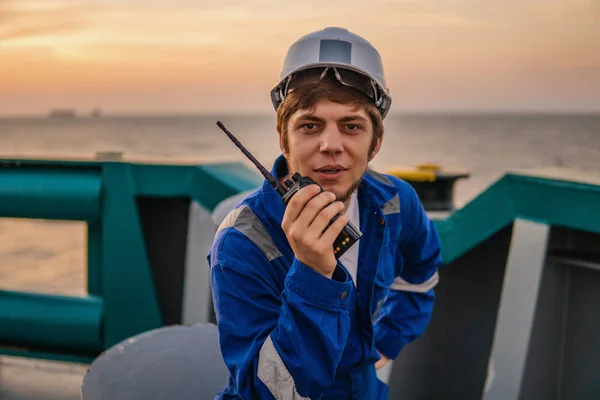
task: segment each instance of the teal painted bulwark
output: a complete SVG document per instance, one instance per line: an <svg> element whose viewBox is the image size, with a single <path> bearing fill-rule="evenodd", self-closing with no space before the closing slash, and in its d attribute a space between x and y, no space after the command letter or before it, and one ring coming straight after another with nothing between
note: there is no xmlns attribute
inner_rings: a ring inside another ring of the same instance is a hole
<svg viewBox="0 0 600 400"><path fill-rule="evenodd" d="M545 177L512 173L504 176L468 204L445 219L435 221L442 241L444 263L449 263L471 250L503 228L511 224L517 218L596 233L600 233L600 184L588 183Z"/></svg>
<svg viewBox="0 0 600 400"><path fill-rule="evenodd" d="M100 215L100 204L101 178L99 169L83 169L77 170L62 168L45 169L37 167L5 168L0 168L0 216L5 217L92 221L98 219Z"/></svg>
<svg viewBox="0 0 600 400"><path fill-rule="evenodd" d="M88 225L88 297L53 296L31 293L0 291L0 354L6 354L69 360L81 360L81 356L97 354L124 339L145 331L163 326L164 322L160 307L137 203L138 198L189 199L210 211L223 199L258 186L262 177L238 162L212 165L168 165L88 160L31 160L3 159L0 170L0 217L86 221ZM213 230L213 225L207 225L206 229Z"/></svg>
<svg viewBox="0 0 600 400"><path fill-rule="evenodd" d="M258 187L263 179L255 169L240 163L168 165L118 161L12 160L4 159L0 169L0 217L59 219L86 221L88 225L88 298L80 298L22 293L0 292L0 354L19 354L64 359L82 352L99 352L122 340L165 325L165 299L159 296L157 276L168 277L170 273L181 269L168 259L157 257L156 253L163 250L154 245L149 250L148 242L161 243L170 241L163 231L149 235L147 228L179 233L177 237L184 238L188 225L175 226L170 218L154 219L160 223L143 226L149 209L153 214L176 203L169 211L180 221L186 221L187 215L181 215L192 201L210 213L225 198ZM517 218L600 233L600 187L594 184L508 173L464 207L443 220L436 221L442 239L444 261L449 264L510 224ZM215 228L209 220L202 228L212 232ZM169 270L162 274L155 273L158 265ZM139 204L146 205L144 213Z"/></svg>
<svg viewBox="0 0 600 400"><path fill-rule="evenodd" d="M103 177L105 192L103 204L102 234L101 292L105 300L105 348L126 338L147 330L159 327L164 324L154 283L136 204L136 197L141 196L150 197L189 198L210 211L223 199L261 184L257 173L248 171L243 165L231 163L218 165L183 166L152 165L117 163L106 163L103 168ZM205 229L214 229L211 225Z"/></svg>
<svg viewBox="0 0 600 400"><path fill-rule="evenodd" d="M0 291L0 320L2 324L0 328L0 343L9 343L21 347L30 347L42 349L52 349L80 354L92 355L102 350L101 325L103 304L101 298L95 296L84 298L69 297L7 291Z"/></svg>

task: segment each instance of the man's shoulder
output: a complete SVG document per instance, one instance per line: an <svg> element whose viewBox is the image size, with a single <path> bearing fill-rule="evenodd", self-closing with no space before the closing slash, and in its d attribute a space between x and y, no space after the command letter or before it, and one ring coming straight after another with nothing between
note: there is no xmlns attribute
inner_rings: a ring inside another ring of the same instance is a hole
<svg viewBox="0 0 600 400"><path fill-rule="evenodd" d="M269 262L281 255L266 226L268 222L260 189L257 189L246 196L232 207L218 227L216 231L211 253L214 262L233 262L254 257L264 256Z"/></svg>
<svg viewBox="0 0 600 400"><path fill-rule="evenodd" d="M223 212L224 216L220 222L216 231L215 240L224 240L226 236L220 233L227 232L233 229L244 232L250 226L258 224L262 224L262 220L265 218L263 210L264 210L261 189L257 188L243 196L236 201L229 204L228 209Z"/></svg>
<svg viewBox="0 0 600 400"><path fill-rule="evenodd" d="M262 214L261 209L262 200L261 189L258 188L237 197L235 196L230 199L235 201L230 201L221 212L221 220L217 229L217 233L224 229L227 229L243 223L250 215L254 215L257 219Z"/></svg>
<svg viewBox="0 0 600 400"><path fill-rule="evenodd" d="M397 194L401 203L405 203L408 202L412 204L415 201L419 201L418 196L413 186L405 180L392 175L369 169L366 175L366 179L372 184L386 191L392 191Z"/></svg>

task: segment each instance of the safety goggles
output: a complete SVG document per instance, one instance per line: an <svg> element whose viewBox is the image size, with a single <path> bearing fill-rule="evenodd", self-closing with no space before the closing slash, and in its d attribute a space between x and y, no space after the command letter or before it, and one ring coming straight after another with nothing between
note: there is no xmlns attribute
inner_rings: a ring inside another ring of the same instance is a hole
<svg viewBox="0 0 600 400"><path fill-rule="evenodd" d="M373 80L357 72L347 69L327 66L308 69L291 74L282 84L280 95L282 99L295 89L304 86L317 83L323 79L329 73L333 73L336 79L343 85L359 90L372 99L378 108L381 104L383 96L380 89Z"/></svg>

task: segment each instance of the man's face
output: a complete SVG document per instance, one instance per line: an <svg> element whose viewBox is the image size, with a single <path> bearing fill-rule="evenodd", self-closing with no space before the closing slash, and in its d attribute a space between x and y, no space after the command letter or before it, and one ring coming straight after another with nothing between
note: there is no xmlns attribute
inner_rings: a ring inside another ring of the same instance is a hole
<svg viewBox="0 0 600 400"><path fill-rule="evenodd" d="M372 122L364 109L354 110L354 105L345 105L331 102L327 100L321 100L315 106L313 111L299 110L291 116L288 122L288 152L286 153L280 138L280 145L288 161L290 172L298 172L304 176L309 176L319 184L324 190L333 192L339 200L347 204L350 196L357 187L366 171L369 162L379 150L381 145L381 137L377 141L373 153L369 154L373 133Z"/></svg>

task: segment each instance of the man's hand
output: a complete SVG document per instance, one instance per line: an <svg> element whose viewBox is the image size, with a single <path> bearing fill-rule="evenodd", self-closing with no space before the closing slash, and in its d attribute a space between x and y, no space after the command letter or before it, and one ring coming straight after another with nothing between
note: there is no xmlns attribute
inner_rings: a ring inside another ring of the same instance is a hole
<svg viewBox="0 0 600 400"><path fill-rule="evenodd" d="M375 365L375 369L377 370L383 367L388 364L390 360L385 356L380 353L381 359L376 362Z"/></svg>
<svg viewBox="0 0 600 400"><path fill-rule="evenodd" d="M313 184L305 187L300 190L292 197L287 206L282 223L282 227L297 259L314 270L331 279L337 263L333 250L333 243L349 219L346 214L340 216L331 226L326 227L334 216L344 209L344 203L335 201L336 195L330 192L320 192L318 185Z"/></svg>

